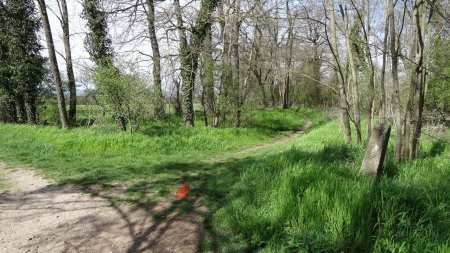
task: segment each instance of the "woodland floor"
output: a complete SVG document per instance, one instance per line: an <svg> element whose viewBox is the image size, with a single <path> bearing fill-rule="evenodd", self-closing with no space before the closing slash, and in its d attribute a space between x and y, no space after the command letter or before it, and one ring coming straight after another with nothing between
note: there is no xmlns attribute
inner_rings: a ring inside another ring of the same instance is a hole
<svg viewBox="0 0 450 253"><path fill-rule="evenodd" d="M0 162L0 175L6 182L9 188L7 192L0 195L0 251L12 253L19 252L198 252L200 244L209 237L208 233L201 218L208 211L201 203L201 196L197 196L188 202L175 202L171 199L163 200L151 206L140 207L123 204L118 205L112 200L111 195L100 192L84 192L78 186L70 185L58 185L43 178L32 169L24 167L16 167L12 168ZM246 155L253 152L287 142L301 135L312 126L312 122L308 121L302 129L284 138L269 144L251 147L232 154L219 157L209 162L221 162Z"/></svg>

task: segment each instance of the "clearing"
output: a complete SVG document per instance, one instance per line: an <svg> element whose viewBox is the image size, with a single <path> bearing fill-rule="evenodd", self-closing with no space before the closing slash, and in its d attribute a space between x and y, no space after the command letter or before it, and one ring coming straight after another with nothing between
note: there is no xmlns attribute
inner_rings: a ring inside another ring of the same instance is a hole
<svg viewBox="0 0 450 253"><path fill-rule="evenodd" d="M202 217L207 216L207 209L201 205L201 196L196 196L188 201L178 202L171 201L171 196L151 205L143 205L135 206L117 203L117 195L123 195L125 190L120 190L121 186L115 185L115 189L105 192L94 187L89 189L90 194L84 193L80 187L72 184L58 185L45 179L34 170L23 167L12 167L0 163L0 173L3 177L4 184L9 186L9 190L0 197L0 210L2 214L0 221L0 242L2 251L11 253L18 252L197 252L202 242L207 241L209 236L204 228ZM301 135L312 126L313 122L308 120L302 128L288 136L270 143L249 147L237 152L212 159L216 162L221 162L267 148L285 143Z"/></svg>

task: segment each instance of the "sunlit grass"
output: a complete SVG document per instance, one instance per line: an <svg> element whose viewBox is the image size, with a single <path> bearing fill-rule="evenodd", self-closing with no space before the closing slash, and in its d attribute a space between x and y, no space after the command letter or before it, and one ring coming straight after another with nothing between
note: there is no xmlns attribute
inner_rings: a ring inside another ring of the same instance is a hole
<svg viewBox="0 0 450 253"><path fill-rule="evenodd" d="M213 236L210 241L202 243L203 250L215 250L222 252L449 252L450 231L450 171L449 148L447 144L423 139L419 159L398 164L393 163L393 148L396 135L391 136L384 173L378 184L357 174L364 154L364 145L345 145L337 121L324 123L324 114L311 110L270 110L254 112L245 116L245 127L238 129L224 127L219 129L204 127L200 122L195 129L182 127L178 121L152 122L134 134L120 133L114 128L87 128L64 130L53 127L0 125L0 160L34 166L59 183L73 183L90 188L100 185L105 193L119 185L125 186L125 199L112 199L115 204L124 200L136 205L151 205L167 196L174 198L174 190L185 182L191 183L191 192L184 206L188 212L189 202L200 197L209 211L204 217L205 226ZM314 127L304 135L289 142L253 153L236 156L226 155L251 146L272 141L297 129L306 122L306 117L315 120ZM151 217L157 219L169 212L170 208Z"/></svg>
<svg viewBox="0 0 450 253"><path fill-rule="evenodd" d="M158 185L156 191L161 195L168 194L184 177L198 172L186 168L185 164L209 159L250 146L272 141L298 129L306 122L305 117L315 117L321 113L311 110L276 110L256 111L246 120L243 128L218 128L206 127L200 124L195 128L183 127L177 117L164 122L152 121L135 133L122 133L114 128L76 128L65 130L50 126L7 125L0 125L0 160L7 162L23 164L38 168L46 175L60 183L75 183L88 187L92 185L106 185L119 182L141 181L148 182L165 179L166 183Z"/></svg>
<svg viewBox="0 0 450 253"><path fill-rule="evenodd" d="M344 145L336 123L332 122L309 133L286 145L263 152L264 158L250 164L239 174L239 178L229 190L225 203L213 216L213 227L219 235L221 252L244 252L260 250L264 252L437 252L448 252L450 233L448 229L450 225L450 161L448 157L449 148L426 140L422 147L423 157L418 160L403 163L397 166L392 163L392 149L388 153L387 171L378 184L359 176L358 172L364 151L361 147Z"/></svg>

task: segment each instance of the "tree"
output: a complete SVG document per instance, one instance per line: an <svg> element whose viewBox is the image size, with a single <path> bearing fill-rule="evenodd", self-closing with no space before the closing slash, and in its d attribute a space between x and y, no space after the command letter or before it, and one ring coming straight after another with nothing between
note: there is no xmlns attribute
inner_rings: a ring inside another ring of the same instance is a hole
<svg viewBox="0 0 450 253"><path fill-rule="evenodd" d="M0 86L6 98L6 103L7 121L13 123L17 122L17 112L16 105L19 109L20 119L22 123L37 124L36 107L36 102L38 94L38 88L42 81L44 76L45 70L44 66L45 60L40 54L42 48L37 35L41 26L39 19L36 14L35 6L33 1L24 1L10 0L6 5L0 4L0 70Z"/></svg>
<svg viewBox="0 0 450 253"><path fill-rule="evenodd" d="M205 125L208 126L208 118L212 118L216 112L215 104L214 81L214 64L213 53L212 36L212 32L211 27L209 27L204 42L202 56L202 74L201 78L202 88L202 104L204 108L205 118Z"/></svg>
<svg viewBox="0 0 450 253"><path fill-rule="evenodd" d="M389 2L388 9L389 7L390 29L389 27L390 39L390 51L392 64L391 73L392 71L393 89L393 97L395 109L395 118L394 118L396 129L396 140L395 153L394 157L396 162L400 162L401 158L402 144L402 140L403 136L402 133L402 111L400 97L399 79L398 70L398 55L399 45L398 34L396 30L396 26L394 8L394 4L395 0L388 0Z"/></svg>
<svg viewBox="0 0 450 253"><path fill-rule="evenodd" d="M64 94L62 88L62 83L55 51L51 29L47 13L46 5L45 0L38 0L40 12L41 19L43 26L47 43L48 52L49 54L49 58L56 90L59 114L62 128L67 128L69 127L67 114L65 104Z"/></svg>
<svg viewBox="0 0 450 253"><path fill-rule="evenodd" d="M60 21L63 33L63 41L64 45L66 66L67 74L67 85L69 89L69 109L68 118L70 123L73 124L76 122L77 102L76 85L74 72L73 67L72 54L70 40L69 17L67 7L66 0L58 0L58 4L61 16Z"/></svg>
<svg viewBox="0 0 450 253"><path fill-rule="evenodd" d="M341 115L341 119L343 124L344 130L344 135L346 144L351 144L351 133L349 117L349 111L345 83L344 71L341 62L339 55L337 40L336 29L336 22L334 4L334 0L328 0L328 4L330 20L330 35L327 34L327 38L329 41L329 46L335 62L335 67L336 71L339 90L339 94L340 100L339 104Z"/></svg>
<svg viewBox="0 0 450 253"><path fill-rule="evenodd" d="M8 123L17 123L17 111L16 104L14 96L14 89L13 85L11 81L11 71L9 59L8 34L9 34L8 25L8 20L7 9L2 0L0 0L0 85L1 113L2 117L1 120Z"/></svg>
<svg viewBox="0 0 450 253"><path fill-rule="evenodd" d="M97 69L96 71L107 70L108 77L103 80L119 80L120 71L114 66L113 55L113 50L111 44L111 40L108 35L108 30L107 26L106 13L101 8L99 0L85 0L83 3L83 16L87 21L87 25L89 29L85 42L85 45L91 58L96 65ZM124 114L124 100L120 98L125 97L120 93L124 91L119 89L114 89L115 85L111 83L112 88L108 87L107 81L103 86L103 95L109 98L106 100L112 102L113 111L113 115L119 127L122 131L126 131L127 118ZM113 77L111 71L117 76Z"/></svg>
<svg viewBox="0 0 450 253"><path fill-rule="evenodd" d="M196 73L198 68L198 58L205 38L207 34L208 29L211 25L212 20L211 16L213 11L217 4L218 0L202 0L200 4L200 9L194 25L191 30L190 42L186 45L182 45L180 49L181 75L182 79L182 97L183 123L187 126L194 126L194 110L193 106L194 102L194 90Z"/></svg>
<svg viewBox="0 0 450 253"><path fill-rule="evenodd" d="M163 118L165 114L164 103L164 98L162 90L161 69L161 58L155 26L155 9L154 0L146 0L147 8L148 8L147 12L148 30L151 43L152 51L153 55L153 75L154 97L154 108L155 106L154 112L155 118L159 119Z"/></svg>
<svg viewBox="0 0 450 253"><path fill-rule="evenodd" d="M359 91L359 87L357 75L357 67L356 58L353 46L355 33L351 30L355 27L350 24L348 8L341 5L340 6L341 11L345 24L345 37L347 56L347 60L349 65L350 77L350 81L349 85L352 89L353 101L353 122L355 127L357 143L361 144L362 140L361 133L360 105Z"/></svg>

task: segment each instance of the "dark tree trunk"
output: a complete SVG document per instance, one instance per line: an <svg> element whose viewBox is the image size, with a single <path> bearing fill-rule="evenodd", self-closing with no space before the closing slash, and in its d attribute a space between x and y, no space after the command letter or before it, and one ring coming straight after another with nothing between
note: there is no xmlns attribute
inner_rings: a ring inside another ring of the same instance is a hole
<svg viewBox="0 0 450 253"><path fill-rule="evenodd" d="M23 124L27 122L28 121L27 116L26 108L25 104L25 100L23 96L24 95L20 95L16 96L16 101L19 113L19 123Z"/></svg>
<svg viewBox="0 0 450 253"><path fill-rule="evenodd" d="M230 45L228 37L227 28L225 20L223 1L218 1L218 12L220 17L221 17L219 22L221 29L221 37L223 45L222 51L222 55L221 74L219 80L219 90L218 99L216 105L216 113L215 111L213 126L218 128L226 119L227 102L228 98L230 81Z"/></svg>
<svg viewBox="0 0 450 253"><path fill-rule="evenodd" d="M425 86L427 73L425 69L424 57L425 41L424 43L423 29L425 29L425 23L424 25L425 15L425 11L421 7L425 2L421 0L414 0L414 19L415 31L417 38L417 45L415 59L416 66L415 67L415 76L417 80L416 91L416 108L415 123L413 137L411 145L411 158L414 159L417 157L422 127L422 121L424 105L425 97Z"/></svg>
<svg viewBox="0 0 450 253"><path fill-rule="evenodd" d="M14 97L10 95L7 95L5 103L5 122L8 123L16 123L18 122L17 107L16 102Z"/></svg>
<svg viewBox="0 0 450 253"><path fill-rule="evenodd" d="M28 93L25 97L25 102L28 124L33 125L35 125L37 122L37 115L36 100L36 96L33 92L33 94Z"/></svg>
<svg viewBox="0 0 450 253"><path fill-rule="evenodd" d="M47 13L46 8L45 0L37 0L39 5L40 13L43 26L47 43L48 50L50 63L56 90L58 106L60 119L62 128L68 128L68 124L67 111L66 113L64 94L62 88L62 83L58 66L51 30Z"/></svg>
<svg viewBox="0 0 450 253"><path fill-rule="evenodd" d="M239 46L239 39L241 22L240 21L240 0L237 0L235 3L233 13L233 20L231 32L231 43L232 41L231 50L232 50L231 55L231 59L232 83L234 98L233 96L233 101L236 119L235 117L235 126L240 128L241 124L241 111L242 101L241 103L242 96L242 92L240 74L240 69Z"/></svg>

